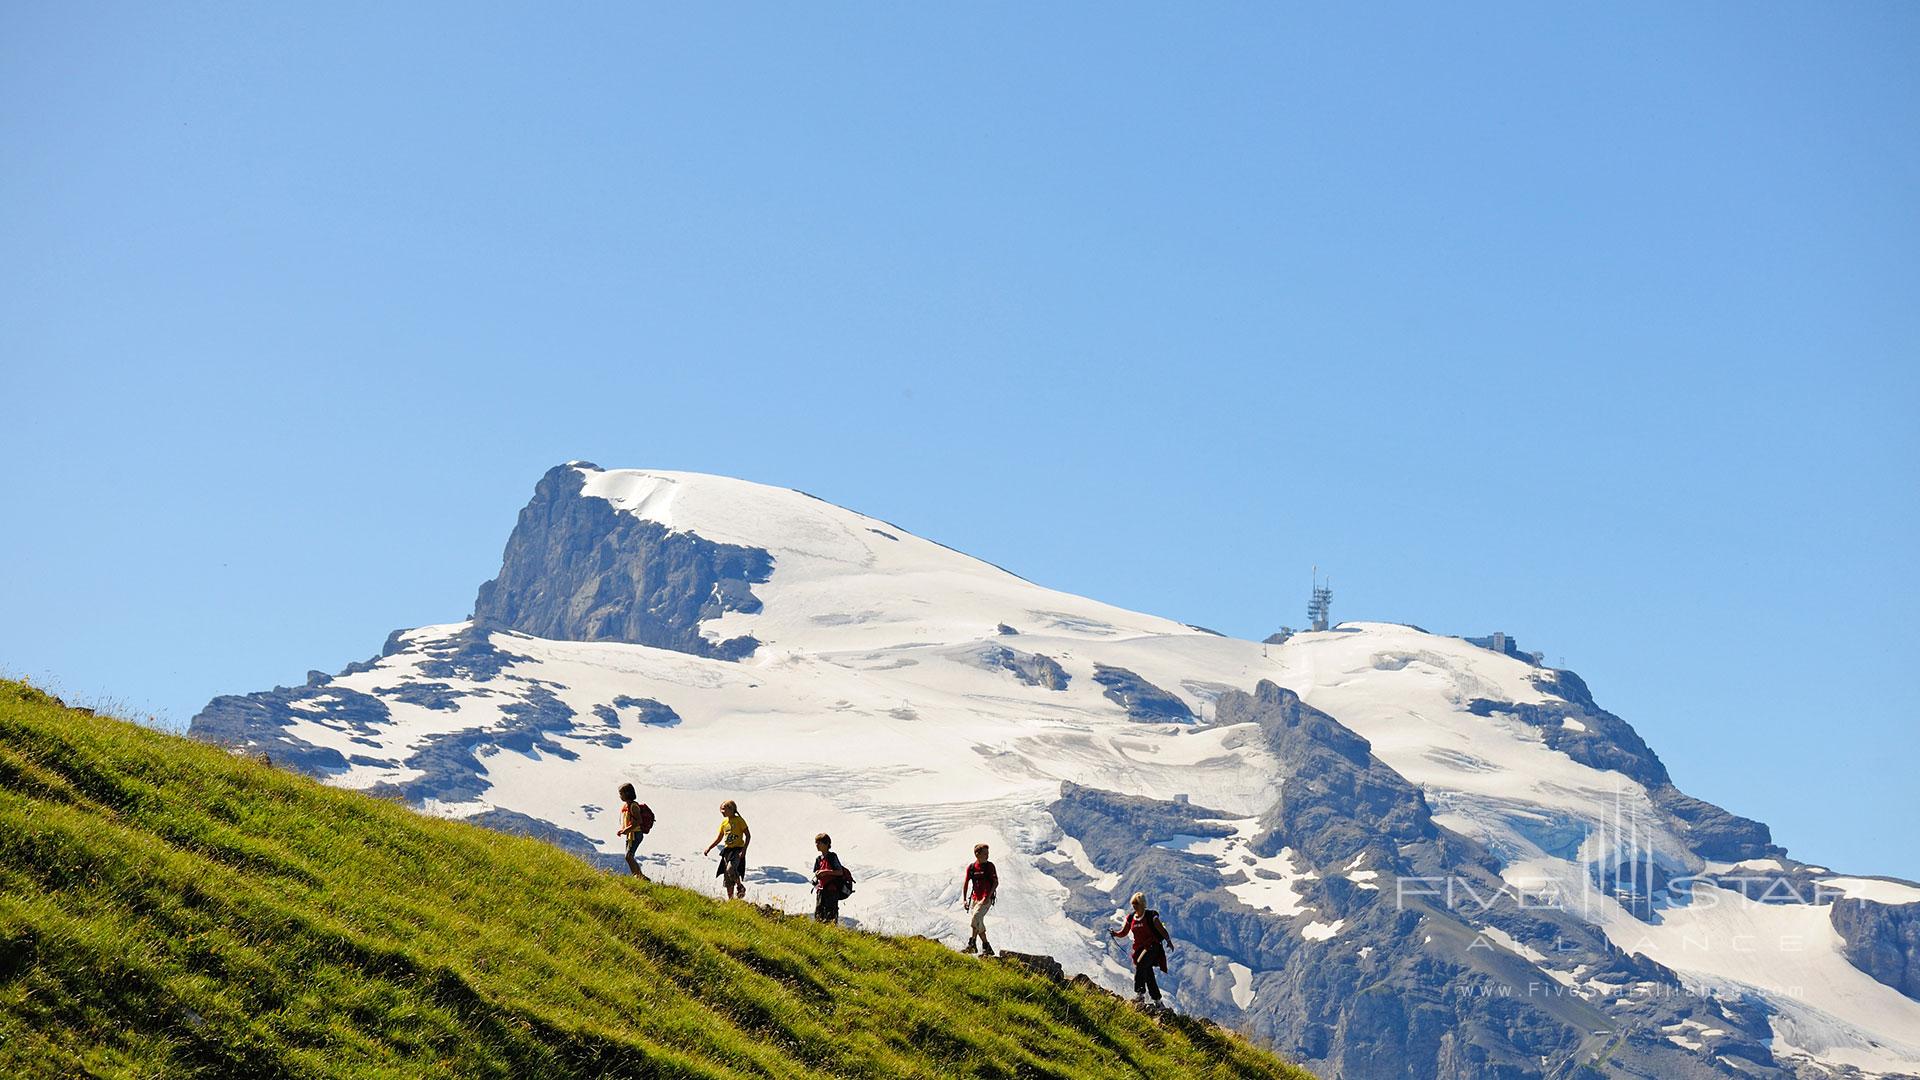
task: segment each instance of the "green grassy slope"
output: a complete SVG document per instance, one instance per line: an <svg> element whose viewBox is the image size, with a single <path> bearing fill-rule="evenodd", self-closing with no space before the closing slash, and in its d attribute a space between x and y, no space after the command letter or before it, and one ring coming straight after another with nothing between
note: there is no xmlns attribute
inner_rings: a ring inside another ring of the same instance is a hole
<svg viewBox="0 0 1920 1080"><path fill-rule="evenodd" d="M177 737L67 709L33 688L0 680L0 1076L393 1076L1302 1077L1306 1075L1212 1026L1179 1019L1156 1021L1111 996L965 957L935 943L842 930L606 874L544 844L414 814L400 806L334 789Z"/></svg>

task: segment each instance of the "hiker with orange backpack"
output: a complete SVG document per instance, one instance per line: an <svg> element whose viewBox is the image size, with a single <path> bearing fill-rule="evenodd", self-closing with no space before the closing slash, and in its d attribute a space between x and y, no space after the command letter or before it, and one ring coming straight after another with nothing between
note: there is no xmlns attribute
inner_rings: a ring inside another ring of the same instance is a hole
<svg viewBox="0 0 1920 1080"><path fill-rule="evenodd" d="M632 783L623 783L617 791L621 800L622 828L615 834L626 839L625 860L632 874L644 880L648 880L636 858L636 852L642 839L653 827L655 819L653 812L646 804L637 802L637 794Z"/></svg>

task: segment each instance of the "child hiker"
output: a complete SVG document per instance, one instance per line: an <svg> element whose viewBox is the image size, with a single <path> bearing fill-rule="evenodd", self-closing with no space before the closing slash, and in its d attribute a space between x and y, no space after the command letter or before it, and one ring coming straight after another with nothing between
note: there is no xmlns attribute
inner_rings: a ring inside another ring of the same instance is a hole
<svg viewBox="0 0 1920 1080"><path fill-rule="evenodd" d="M1155 1007L1161 1005L1161 994L1154 971L1155 966L1164 972L1168 966L1165 947L1172 942L1157 911L1147 908L1145 893L1137 892L1130 897L1131 910L1124 926L1111 932L1113 937L1132 936L1131 955L1135 970L1135 1001L1140 1001L1143 994L1149 995Z"/></svg>
<svg viewBox="0 0 1920 1080"><path fill-rule="evenodd" d="M751 835L746 820L739 814L736 801L728 800L719 805L722 821L715 838L703 851L703 855L711 853L716 844L721 846L721 856L716 875L723 877L723 885L729 899L745 899L744 873L746 868L745 859Z"/></svg>
<svg viewBox="0 0 1920 1080"><path fill-rule="evenodd" d="M989 846L983 842L974 847L975 861L966 868L963 883L963 910L971 908L970 935L963 952L971 954L978 948L981 955L994 956L994 950L988 940L985 919L997 896L998 881L996 868L988 858Z"/></svg>
<svg viewBox="0 0 1920 1080"><path fill-rule="evenodd" d="M816 919L822 922L837 924L839 917L838 908L839 902L852 892L853 876L841 863L838 856L831 849L832 842L829 834L822 832L815 837L817 854L814 864L813 886L816 894Z"/></svg>
<svg viewBox="0 0 1920 1080"><path fill-rule="evenodd" d="M632 874L644 880L648 880L636 858L636 852L642 839L654 825L654 814L647 805L638 802L634 786L630 783L623 783L617 791L621 801L622 827L616 835L626 838L625 860Z"/></svg>

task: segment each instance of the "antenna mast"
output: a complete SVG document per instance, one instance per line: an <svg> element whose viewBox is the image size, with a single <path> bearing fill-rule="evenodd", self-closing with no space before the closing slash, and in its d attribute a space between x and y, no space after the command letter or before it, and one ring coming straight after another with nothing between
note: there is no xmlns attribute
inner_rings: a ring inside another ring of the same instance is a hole
<svg viewBox="0 0 1920 1080"><path fill-rule="evenodd" d="M1313 586L1307 611L1312 631L1324 631L1330 628L1330 609L1332 594L1330 576L1324 586L1319 580L1317 564L1313 567Z"/></svg>

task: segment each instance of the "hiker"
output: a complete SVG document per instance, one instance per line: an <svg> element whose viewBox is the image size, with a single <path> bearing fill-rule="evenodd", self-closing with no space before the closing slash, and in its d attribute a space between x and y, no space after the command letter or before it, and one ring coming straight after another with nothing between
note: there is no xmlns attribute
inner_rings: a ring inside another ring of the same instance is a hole
<svg viewBox="0 0 1920 1080"><path fill-rule="evenodd" d="M813 885L816 896L815 918L823 923L837 924L839 919L838 904L853 891L853 875L844 866L837 855L831 849L832 841L828 833L816 834L815 845L818 853L814 863Z"/></svg>
<svg viewBox="0 0 1920 1080"><path fill-rule="evenodd" d="M1146 908L1146 898L1144 892L1136 892L1130 899L1131 909L1124 926L1109 932L1116 938L1132 934L1131 954L1135 970L1135 1001L1139 1002L1144 994L1149 996L1156 1007L1161 1005L1162 997L1154 971L1157 966L1163 973L1168 968L1166 948L1172 941L1157 911Z"/></svg>
<svg viewBox="0 0 1920 1080"><path fill-rule="evenodd" d="M994 950L988 940L984 919L997 898L998 881L996 868L988 858L989 846L983 842L974 846L975 861L966 868L963 883L963 910L971 909L970 936L963 952L973 954L977 949L983 956L994 956Z"/></svg>
<svg viewBox="0 0 1920 1080"><path fill-rule="evenodd" d="M739 814L736 802L728 799L719 806L723 819L715 838L703 851L703 855L710 854L716 845L722 846L721 856L716 875L722 878L728 899L744 899L746 892L744 882L746 852L751 836L747 821Z"/></svg>
<svg viewBox="0 0 1920 1080"><path fill-rule="evenodd" d="M632 783L623 783L617 791L621 801L622 827L616 835L626 837L625 860L632 874L644 880L648 880L636 858L636 852L643 838L653 827L655 819L653 812L646 804L637 802L637 794Z"/></svg>

